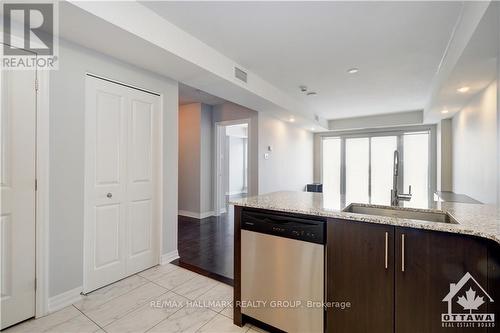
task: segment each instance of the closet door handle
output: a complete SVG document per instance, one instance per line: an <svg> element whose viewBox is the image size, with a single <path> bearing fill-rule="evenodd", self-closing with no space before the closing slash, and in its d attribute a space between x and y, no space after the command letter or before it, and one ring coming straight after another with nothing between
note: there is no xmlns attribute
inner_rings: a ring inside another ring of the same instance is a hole
<svg viewBox="0 0 500 333"><path fill-rule="evenodd" d="M388 269L388 232L385 232L385 269Z"/></svg>
<svg viewBox="0 0 500 333"><path fill-rule="evenodd" d="M106 197L111 199L112 197L112 193L107 193Z"/></svg>
<svg viewBox="0 0 500 333"><path fill-rule="evenodd" d="M405 272L405 234L402 234L401 237L401 266L401 271L404 272Z"/></svg>

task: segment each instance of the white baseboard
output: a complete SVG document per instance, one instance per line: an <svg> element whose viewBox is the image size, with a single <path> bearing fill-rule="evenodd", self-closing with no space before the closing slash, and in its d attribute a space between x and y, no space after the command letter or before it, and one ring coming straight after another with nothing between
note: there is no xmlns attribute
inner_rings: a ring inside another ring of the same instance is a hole
<svg viewBox="0 0 500 333"><path fill-rule="evenodd" d="M215 214L215 212L214 211L210 211L208 212L200 213L200 217L201 219L206 218L212 216L216 215Z"/></svg>
<svg viewBox="0 0 500 333"><path fill-rule="evenodd" d="M160 255L160 265L164 265L171 262L172 261L179 258L178 250L177 250L164 254Z"/></svg>
<svg viewBox="0 0 500 333"><path fill-rule="evenodd" d="M208 218L206 217L214 216L215 214L213 211L205 212L200 213L187 211L182 210L178 210L178 215L194 218L199 219Z"/></svg>
<svg viewBox="0 0 500 333"><path fill-rule="evenodd" d="M48 309L49 313L52 313L77 302L82 298L81 294L83 287L81 286L65 292L55 296L49 298L48 303Z"/></svg>

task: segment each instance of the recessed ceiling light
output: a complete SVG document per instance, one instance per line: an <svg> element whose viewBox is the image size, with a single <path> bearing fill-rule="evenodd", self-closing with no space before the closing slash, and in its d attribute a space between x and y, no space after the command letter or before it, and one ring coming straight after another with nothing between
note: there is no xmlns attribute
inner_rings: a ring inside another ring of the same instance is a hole
<svg viewBox="0 0 500 333"><path fill-rule="evenodd" d="M313 127L312 126L311 131L315 131L315 128Z"/></svg>
<svg viewBox="0 0 500 333"><path fill-rule="evenodd" d="M459 88L456 90L460 93L465 93L469 91L470 89L470 87L466 86L464 86Z"/></svg>
<svg viewBox="0 0 500 333"><path fill-rule="evenodd" d="M316 96L317 94L318 93L311 91L313 92L309 92L308 91L307 96Z"/></svg>
<svg viewBox="0 0 500 333"><path fill-rule="evenodd" d="M289 118L290 123L291 122L295 122L295 118L293 116Z"/></svg>
<svg viewBox="0 0 500 333"><path fill-rule="evenodd" d="M350 74L354 74L359 72L359 69L357 68L351 68L346 71Z"/></svg>
<svg viewBox="0 0 500 333"><path fill-rule="evenodd" d="M446 109L444 109L440 112L443 114L447 114L449 111Z"/></svg>

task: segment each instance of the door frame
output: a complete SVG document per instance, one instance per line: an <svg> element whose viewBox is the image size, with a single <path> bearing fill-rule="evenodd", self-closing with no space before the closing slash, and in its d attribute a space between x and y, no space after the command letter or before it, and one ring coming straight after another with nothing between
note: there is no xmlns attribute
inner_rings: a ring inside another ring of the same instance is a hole
<svg viewBox="0 0 500 333"><path fill-rule="evenodd" d="M154 226L158 229L156 255L158 264L161 264L161 260L163 244L163 231L164 209L163 198L164 186L163 182L164 178L163 174L164 162L164 145L163 141L164 135L164 94L152 90L104 76L90 72L86 72L84 78L84 82L89 78L98 79L122 86L158 96L159 98L159 130L158 137L159 143L158 147L159 153L157 170L158 178L155 186L153 192L156 198L157 206L158 225ZM89 251L87 241L89 233L86 213L86 208L88 204L85 193L87 192L86 181L84 181L84 194L83 245L83 277L82 290L88 290L88 269L87 255ZM84 178L87 178L87 152L85 149L84 153L85 157L84 166ZM84 142L86 142L87 132L85 120L84 127ZM87 108L85 105L85 119Z"/></svg>
<svg viewBox="0 0 500 333"><path fill-rule="evenodd" d="M222 204L220 200L223 190L219 175L219 169L221 168L220 161L220 155L222 151L220 137L222 129L227 126L236 125L247 124L248 128L247 133L247 169L246 180L247 188L250 189L250 175L251 165L252 159L250 154L252 145L251 136L252 131L251 126L251 118L247 118L243 119L231 120L215 122L214 149L215 153L214 166L213 174L215 185L213 189L214 197L214 215L219 216L225 212L220 208Z"/></svg>
<svg viewBox="0 0 500 333"><path fill-rule="evenodd" d="M49 297L48 292L49 270L49 206L50 194L49 190L50 182L50 146L49 142L50 136L50 124L49 85L50 71L35 69L35 85L33 88L35 92L35 114L36 119L35 126L35 179L35 215L34 219L35 227L35 318L44 316L48 314L48 301ZM10 37L22 41L14 35Z"/></svg>
<svg viewBox="0 0 500 333"><path fill-rule="evenodd" d="M50 74L48 70L37 71L38 88L36 91L36 156L35 166L36 178L35 203L35 227L36 231L35 242L35 277L36 281L35 300L35 318L47 315L49 311L49 296L48 292L49 276L49 224L50 194L49 190L50 184L50 127L49 80Z"/></svg>

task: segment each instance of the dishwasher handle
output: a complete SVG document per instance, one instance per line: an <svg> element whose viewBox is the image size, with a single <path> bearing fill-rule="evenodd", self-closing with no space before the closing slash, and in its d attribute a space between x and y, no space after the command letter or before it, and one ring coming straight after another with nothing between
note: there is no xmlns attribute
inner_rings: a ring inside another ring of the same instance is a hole
<svg viewBox="0 0 500 333"><path fill-rule="evenodd" d="M250 211L243 211L242 220L255 223L267 223L282 224L280 225L287 224L310 225L316 225L325 223L325 221L295 217L293 216L278 215L267 213L256 212Z"/></svg>

